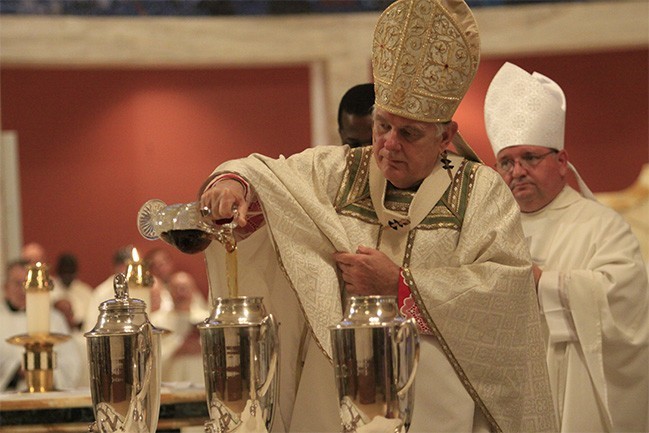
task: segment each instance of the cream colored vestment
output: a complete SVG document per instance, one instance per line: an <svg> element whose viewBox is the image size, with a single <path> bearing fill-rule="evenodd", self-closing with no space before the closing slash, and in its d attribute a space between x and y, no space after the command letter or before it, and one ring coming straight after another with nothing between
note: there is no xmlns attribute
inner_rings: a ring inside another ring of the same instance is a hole
<svg viewBox="0 0 649 433"><path fill-rule="evenodd" d="M598 201L610 207L620 213L629 224L631 229L638 239L644 260L649 268L649 163L645 163L636 181L629 187L620 191L598 193L594 195Z"/></svg>
<svg viewBox="0 0 649 433"><path fill-rule="evenodd" d="M532 259L543 269L539 292L549 331L548 364L555 403L560 415L561 431L568 432L646 432L649 385L649 284L637 241L629 227L616 212L592 200L585 199L570 187L566 187L547 207L535 213L521 214L525 234L530 238Z"/></svg>
<svg viewBox="0 0 649 433"><path fill-rule="evenodd" d="M459 159L462 166L438 204L408 236L405 255L401 259L409 285L424 315L435 332L441 349L458 379L493 431L555 431L555 426L536 299L531 276L529 254L521 231L517 206L499 176L489 168ZM301 401L295 402L300 370L300 338L305 324L313 337L307 356L321 356L316 380L333 382L328 328L342 319L342 309L340 283L332 255L335 251L354 251L360 245L377 247L384 231L373 209L369 195L368 171L372 156L370 148L349 151L346 147L328 146L310 149L286 159L275 160L258 155L224 164L214 172L236 172L246 179L255 190L263 207L267 229L258 231L239 244L240 292L264 296L267 307L279 319L282 359L279 413L273 431L297 431L291 419L303 414L292 408L302 408ZM225 296L223 248L214 242L206 252L213 296ZM416 388L435 395L434 378L417 378ZM415 403L414 418L426 416L430 410ZM324 398L336 409L335 387L329 386L332 395ZM302 378L308 377L310 365L305 364ZM323 407L311 406L313 418Z"/></svg>

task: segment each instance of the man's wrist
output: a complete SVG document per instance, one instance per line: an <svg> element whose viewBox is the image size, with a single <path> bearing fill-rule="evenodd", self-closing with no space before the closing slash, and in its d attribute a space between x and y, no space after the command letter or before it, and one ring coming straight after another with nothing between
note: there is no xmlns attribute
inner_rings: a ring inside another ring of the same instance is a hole
<svg viewBox="0 0 649 433"><path fill-rule="evenodd" d="M234 173L224 173L217 176L209 183L205 189L206 192L208 190L218 183L227 180L232 180L240 184L243 190L243 194L245 199L247 199L249 190L249 186L247 182L240 176Z"/></svg>

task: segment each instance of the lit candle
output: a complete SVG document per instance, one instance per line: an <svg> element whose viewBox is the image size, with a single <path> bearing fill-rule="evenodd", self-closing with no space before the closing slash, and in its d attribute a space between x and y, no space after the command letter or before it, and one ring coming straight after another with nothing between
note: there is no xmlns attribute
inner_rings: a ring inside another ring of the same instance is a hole
<svg viewBox="0 0 649 433"><path fill-rule="evenodd" d="M144 262L142 262L136 248L133 248L132 253L132 258L128 263L126 275L129 293L129 296L144 301L146 305L146 313L151 314L151 289L153 285L153 278Z"/></svg>
<svg viewBox="0 0 649 433"><path fill-rule="evenodd" d="M49 278L49 274L46 265L38 262L35 265L29 266L27 276L24 285L26 292L26 303L27 331L29 335L49 334L50 318L50 291L53 287L53 283Z"/></svg>

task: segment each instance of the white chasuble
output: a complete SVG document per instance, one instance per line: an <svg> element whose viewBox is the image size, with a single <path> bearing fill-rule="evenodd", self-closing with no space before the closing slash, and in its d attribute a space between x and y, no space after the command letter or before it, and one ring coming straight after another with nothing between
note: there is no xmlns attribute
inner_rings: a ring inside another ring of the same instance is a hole
<svg viewBox="0 0 649 433"><path fill-rule="evenodd" d="M416 402L412 422L427 431L447 428L427 422L430 411L425 399L447 401L439 406L458 408L451 396L437 394L445 388L430 375L454 374L464 389L454 384L449 387L470 396L485 418L473 420L474 409L458 414L451 411L444 416L459 418L467 433L472 431L545 432L556 431L529 255L521 230L518 208L502 180L492 169L469 161L454 159L457 173L440 197L409 230L404 253L403 239L392 242L395 262L403 266L409 286L425 318L438 331L439 345L435 356L426 348L415 386L421 405ZM342 319L342 285L332 255L336 251L354 252L359 245L380 246L385 232L370 198L369 170L373 156L369 147L350 150L341 146L321 146L278 160L256 155L223 164L216 172L236 172L249 182L263 208L266 226L240 244L240 293L263 290L268 311L278 315L280 323L282 385L279 397L282 425L274 424L273 431L340 431L338 412L329 415L317 414L337 410L329 329ZM245 244L265 239L269 246L255 250ZM211 290L225 294L226 288L213 280ZM208 257L208 266L213 267L222 257ZM306 347L302 338L305 328L311 341ZM224 249L213 245L209 248L218 254ZM405 224L406 210L396 223ZM440 359L446 359L446 366L439 370ZM418 204L408 218L413 222ZM210 269L210 280L218 272Z"/></svg>

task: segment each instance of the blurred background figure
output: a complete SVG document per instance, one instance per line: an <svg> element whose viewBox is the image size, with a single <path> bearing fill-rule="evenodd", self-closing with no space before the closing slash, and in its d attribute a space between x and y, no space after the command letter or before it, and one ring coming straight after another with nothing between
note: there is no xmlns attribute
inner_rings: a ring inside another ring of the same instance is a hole
<svg viewBox="0 0 649 433"><path fill-rule="evenodd" d="M88 372L86 341L82 329L83 323L92 297L93 291L91 286L77 278L78 272L78 262L75 254L65 253L59 256L54 269L55 275L52 279L54 283L54 288L51 294L52 304L54 308L62 313L68 323L72 340L78 348L81 366L78 382L78 386L89 386L89 370Z"/></svg>
<svg viewBox="0 0 649 433"><path fill-rule="evenodd" d="M154 248L146 253L144 257L144 261L148 266L151 274L161 282L158 300L160 305L156 307L152 306L152 311L159 311L154 317L162 317L162 312L177 311L177 304L173 298L171 283L172 277L178 274L176 265L169 251L163 248ZM207 307L205 298L197 287L191 291L190 306L190 310L200 313L207 311ZM184 274L193 279L190 275L183 272ZM201 320L208 316L204 315ZM153 325L158 325L155 321ZM195 280L192 284L196 285Z"/></svg>
<svg viewBox="0 0 649 433"><path fill-rule="evenodd" d="M25 386L21 366L21 362L24 352L24 348L10 344L6 340L11 337L27 333L26 296L24 285L27 274L28 261L20 259L8 263L6 270L6 278L3 284L3 294L0 303L0 391L11 390L23 390ZM57 363L54 372L54 385L60 389L70 389L78 387L82 370L87 369L83 363L78 344L72 339L54 346L57 358ZM55 309L51 311L50 326L50 332L70 335L70 330L64 317L59 311Z"/></svg>
<svg viewBox="0 0 649 433"><path fill-rule="evenodd" d="M629 225L639 241L642 254L649 275L649 224L647 224L649 213L649 163L645 163L636 181L628 187L620 191L596 193L595 195L598 201L612 208L622 215Z"/></svg>
<svg viewBox="0 0 649 433"><path fill-rule="evenodd" d="M46 264L47 262L47 257L46 252L43 246L35 242L31 242L24 245L21 250L21 258L25 260L29 263L34 264L38 262Z"/></svg>
<svg viewBox="0 0 649 433"><path fill-rule="evenodd" d="M176 270L176 266L169 252L162 248L154 248L147 252L144 257L144 261L148 264L151 274L161 280L166 285Z"/></svg>
<svg viewBox="0 0 649 433"><path fill-rule="evenodd" d="M202 306L195 301L196 297L201 297L195 278L187 272L180 271L172 274L169 279L167 289L172 299L173 305L173 311L163 313L159 310L152 314L152 323L172 331L172 333L164 336L162 342L162 380L166 382L188 382L194 385L204 386L204 379L198 329L197 331L196 325L208 317L209 313L204 302Z"/></svg>
<svg viewBox="0 0 649 433"><path fill-rule="evenodd" d="M70 324L72 329L80 329L85 317L88 305L92 296L92 287L78 278L78 261L75 255L69 253L65 253L60 255L56 263L55 270L55 276L53 279L55 287L52 296L56 305L62 301L68 301L72 314L72 320Z"/></svg>
<svg viewBox="0 0 649 433"><path fill-rule="evenodd" d="M83 332L88 332L95 326L99 313L98 307L103 301L114 298L114 288L113 284L115 275L119 273L125 273L126 271L128 262L131 258L132 247L123 247L114 252L112 263L112 273L101 283L94 289L85 311L82 328Z"/></svg>
<svg viewBox="0 0 649 433"><path fill-rule="evenodd" d="M354 86L347 91L343 96L340 102L338 112L338 129L342 145L348 145L353 148L372 144L372 119L371 114L375 99L373 83L366 83Z"/></svg>
<svg viewBox="0 0 649 433"><path fill-rule="evenodd" d="M170 252L163 248L157 247L145 253L144 260L154 278L155 282L152 288L151 307L151 321L154 326L171 331L171 333L163 335L161 344L162 366L162 381L169 383L174 383L180 387L204 385L204 379L198 330L195 326L209 316L209 311L205 299L200 290L194 277L185 271L178 271L175 263Z"/></svg>
<svg viewBox="0 0 649 433"><path fill-rule="evenodd" d="M160 289L156 295L156 302L160 303L154 307L153 304L151 311L169 311L173 310L173 301L168 290L168 284L172 275L176 270L176 266L169 252L162 248L154 248L146 253L143 259L148 266L150 272L160 283Z"/></svg>

